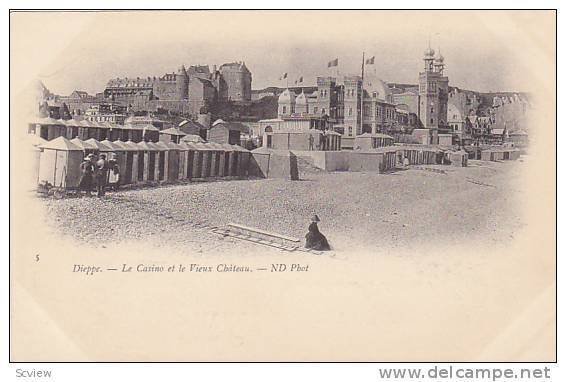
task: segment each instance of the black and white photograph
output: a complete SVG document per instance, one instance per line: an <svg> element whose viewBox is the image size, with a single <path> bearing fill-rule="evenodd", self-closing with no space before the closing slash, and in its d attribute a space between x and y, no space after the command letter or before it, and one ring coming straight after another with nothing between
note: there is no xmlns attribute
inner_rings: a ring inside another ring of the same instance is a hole
<svg viewBox="0 0 566 382"><path fill-rule="evenodd" d="M556 362L556 11L470 10L292 11L186 10L56 11L10 11L10 360L25 362Z"/></svg>

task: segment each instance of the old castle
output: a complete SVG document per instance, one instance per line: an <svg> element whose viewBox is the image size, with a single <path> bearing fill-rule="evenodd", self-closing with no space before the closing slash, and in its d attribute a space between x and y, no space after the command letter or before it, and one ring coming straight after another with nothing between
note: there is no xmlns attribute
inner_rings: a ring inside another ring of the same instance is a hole
<svg viewBox="0 0 566 382"><path fill-rule="evenodd" d="M212 72L208 65L193 65L187 70L183 64L176 73L167 73L161 77L131 78L117 78L109 81L103 93L105 99L127 106L130 111L156 111L160 108L185 114L196 115L209 109L219 103L234 101L251 101L252 74L243 62L234 62L221 65L218 69L214 66Z"/></svg>

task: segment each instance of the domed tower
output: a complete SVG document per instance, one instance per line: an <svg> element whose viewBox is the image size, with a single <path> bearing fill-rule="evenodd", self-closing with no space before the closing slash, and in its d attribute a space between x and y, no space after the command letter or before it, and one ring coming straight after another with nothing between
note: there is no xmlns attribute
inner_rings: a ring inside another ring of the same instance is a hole
<svg viewBox="0 0 566 382"><path fill-rule="evenodd" d="M424 53L424 57L423 59L425 63L425 71L427 72L431 72L435 69L433 67L435 51L429 46L425 51Z"/></svg>
<svg viewBox="0 0 566 382"><path fill-rule="evenodd" d="M187 72L183 64L178 70L175 80L176 80L176 95L178 99L188 99L188 83L189 81Z"/></svg>
<svg viewBox="0 0 566 382"><path fill-rule="evenodd" d="M435 58L435 51L429 46L424 53L424 71L419 73L419 118L422 124L426 128L431 129L431 143L436 144L437 138L438 128L448 128L447 113L448 91L449 91L448 82L448 77L443 75L444 65L444 57L441 55Z"/></svg>
<svg viewBox="0 0 566 382"><path fill-rule="evenodd" d="M278 99L278 114L279 118L289 116L295 112L296 101L296 97L294 93L288 89L285 89L280 95Z"/></svg>
<svg viewBox="0 0 566 382"><path fill-rule="evenodd" d="M422 123L425 128L434 129L438 129L438 120L437 116L438 106L438 98L437 79L438 75L434 70L434 50L429 46L424 52L424 71L419 74L419 94L420 98L419 107L419 117Z"/></svg>
<svg viewBox="0 0 566 382"><path fill-rule="evenodd" d="M444 58L440 52L439 50L439 54L434 61L434 68L436 72L440 73L441 76L443 74L444 66Z"/></svg>
<svg viewBox="0 0 566 382"><path fill-rule="evenodd" d="M308 114L309 112L308 100L303 90L300 95L296 98L295 103L295 112L298 113Z"/></svg>

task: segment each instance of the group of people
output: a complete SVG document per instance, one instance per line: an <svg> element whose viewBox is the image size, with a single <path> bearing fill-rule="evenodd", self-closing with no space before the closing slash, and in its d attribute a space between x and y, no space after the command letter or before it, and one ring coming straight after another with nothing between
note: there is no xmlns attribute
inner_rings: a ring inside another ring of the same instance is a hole
<svg viewBox="0 0 566 382"><path fill-rule="evenodd" d="M96 188L97 196L102 198L105 194L107 186L116 191L119 187L120 181L120 171L116 154L111 154L110 159L107 160L106 154L101 154L97 157L96 155L91 153L85 157L80 166L81 175L79 183L79 189L85 192L87 196L91 196L94 189Z"/></svg>

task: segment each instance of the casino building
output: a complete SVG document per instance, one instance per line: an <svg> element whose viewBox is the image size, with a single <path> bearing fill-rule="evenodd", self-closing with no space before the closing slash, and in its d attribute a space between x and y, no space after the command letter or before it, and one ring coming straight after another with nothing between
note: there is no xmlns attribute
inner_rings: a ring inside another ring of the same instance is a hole
<svg viewBox="0 0 566 382"><path fill-rule="evenodd" d="M278 97L278 119L287 120L300 118L314 120L325 120L316 124L325 128L342 134L342 148L352 148L355 137L364 134L388 134L394 136L410 134L416 130L419 143L438 144L438 131L445 132L450 129L448 121L448 77L444 75L444 58L440 53L436 58L434 50L428 48L424 53L424 70L419 73L419 87L401 89L391 88L370 69L361 75L352 75L339 77L325 76L318 77L316 90L308 94L301 88L299 95L287 87Z"/></svg>

